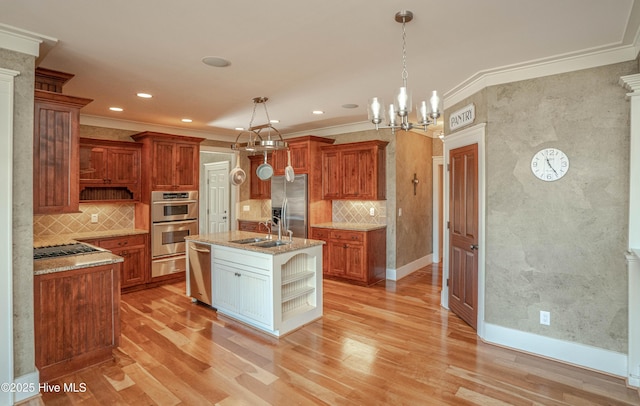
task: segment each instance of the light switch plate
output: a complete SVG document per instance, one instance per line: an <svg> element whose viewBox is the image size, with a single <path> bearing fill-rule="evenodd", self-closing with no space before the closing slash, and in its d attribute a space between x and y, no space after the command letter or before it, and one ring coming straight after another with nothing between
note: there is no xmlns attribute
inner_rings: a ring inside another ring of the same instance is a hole
<svg viewBox="0 0 640 406"><path fill-rule="evenodd" d="M250 206L248 205L243 205L243 211L246 212L250 211Z"/></svg>
<svg viewBox="0 0 640 406"><path fill-rule="evenodd" d="M98 214L91 214L91 223L98 223Z"/></svg>

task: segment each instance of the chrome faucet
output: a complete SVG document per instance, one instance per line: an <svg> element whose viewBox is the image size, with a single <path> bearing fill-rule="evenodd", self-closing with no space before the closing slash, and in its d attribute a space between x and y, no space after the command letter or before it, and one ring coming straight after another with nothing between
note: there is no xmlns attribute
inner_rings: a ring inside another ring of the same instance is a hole
<svg viewBox="0 0 640 406"><path fill-rule="evenodd" d="M271 219L267 219L266 221L259 223L262 224L268 229L268 235L269 239L272 239L272 227L274 224L272 220Z"/></svg>
<svg viewBox="0 0 640 406"><path fill-rule="evenodd" d="M277 226L278 228L278 241L280 241L282 237L282 222L280 218L275 216L274 215L273 219L276 222L272 221L272 224Z"/></svg>

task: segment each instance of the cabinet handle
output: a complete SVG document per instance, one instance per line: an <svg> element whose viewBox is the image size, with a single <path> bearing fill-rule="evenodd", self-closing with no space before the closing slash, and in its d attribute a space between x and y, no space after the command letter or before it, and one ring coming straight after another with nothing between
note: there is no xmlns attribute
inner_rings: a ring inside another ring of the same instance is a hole
<svg viewBox="0 0 640 406"><path fill-rule="evenodd" d="M348 245L346 244L344 244L343 248L348 248Z"/></svg>

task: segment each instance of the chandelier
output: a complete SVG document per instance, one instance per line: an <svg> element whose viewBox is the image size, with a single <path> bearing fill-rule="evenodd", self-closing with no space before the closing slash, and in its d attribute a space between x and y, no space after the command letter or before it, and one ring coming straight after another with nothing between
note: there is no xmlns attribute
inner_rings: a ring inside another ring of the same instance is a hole
<svg viewBox="0 0 640 406"><path fill-rule="evenodd" d="M396 129L401 129L405 131L411 130L415 125L409 121L409 114L412 109L412 105L411 94L407 86L408 74L406 60L406 33L405 29L406 23L410 22L413 18L413 13L407 10L403 10L395 14L395 21L402 24L402 61L403 65L402 74L402 87L400 87L393 103L388 106L388 125L381 128L390 128L394 134ZM422 101L417 104L417 117L418 125L423 127L426 132L428 125L437 124L437 118L441 115L442 103L435 90L427 103L427 101ZM385 118L385 106L382 100L377 97L373 97L370 101L368 107L368 115L369 119L375 126L377 131Z"/></svg>
<svg viewBox="0 0 640 406"><path fill-rule="evenodd" d="M231 149L237 151L260 152L279 150L288 148L288 144L283 139L281 134L276 128L272 126L266 106L267 97L255 97L253 100L254 105L248 129L240 132L237 137L234 144L231 145ZM267 120L267 124L253 126L253 122L256 114L256 109L259 104L264 105L264 110ZM244 136L248 138L247 142L239 142L240 138Z"/></svg>

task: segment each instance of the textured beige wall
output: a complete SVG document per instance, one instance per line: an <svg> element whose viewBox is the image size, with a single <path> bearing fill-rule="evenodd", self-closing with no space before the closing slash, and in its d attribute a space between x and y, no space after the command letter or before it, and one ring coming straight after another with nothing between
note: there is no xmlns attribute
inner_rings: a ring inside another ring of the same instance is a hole
<svg viewBox="0 0 640 406"><path fill-rule="evenodd" d="M34 57L0 48L0 67L20 72L14 83L13 152L13 231L12 235L13 243L13 329L14 351L14 375L19 377L35 371L33 300L33 222L33 146L34 64Z"/></svg>
<svg viewBox="0 0 640 406"><path fill-rule="evenodd" d="M624 254L626 248L629 168L629 108L624 89L618 85L618 77L638 72L637 62L618 64L490 87L449 109L453 111L473 101L476 105L477 123L486 122L486 263L485 320L490 323L527 332L625 353L627 349L627 287ZM555 182L542 182L533 176L530 169L531 158L539 149L556 146L570 157L570 169L565 177ZM551 326L539 324L539 310L551 311Z"/></svg>
<svg viewBox="0 0 640 406"><path fill-rule="evenodd" d="M386 148L386 200L387 226L386 230L387 248L387 268L392 269L396 269L396 220L394 214L396 211L396 138L392 135L390 130L373 130L362 131L342 134L330 137L336 140L334 145L372 140L380 140L389 142Z"/></svg>
<svg viewBox="0 0 640 406"><path fill-rule="evenodd" d="M395 213L397 231L396 236L396 269L428 255L433 252L433 224L432 213L433 207L432 138L412 132L396 132L396 199L397 209ZM414 196L414 186L412 182L415 173L418 180ZM402 216L397 215L402 208Z"/></svg>

